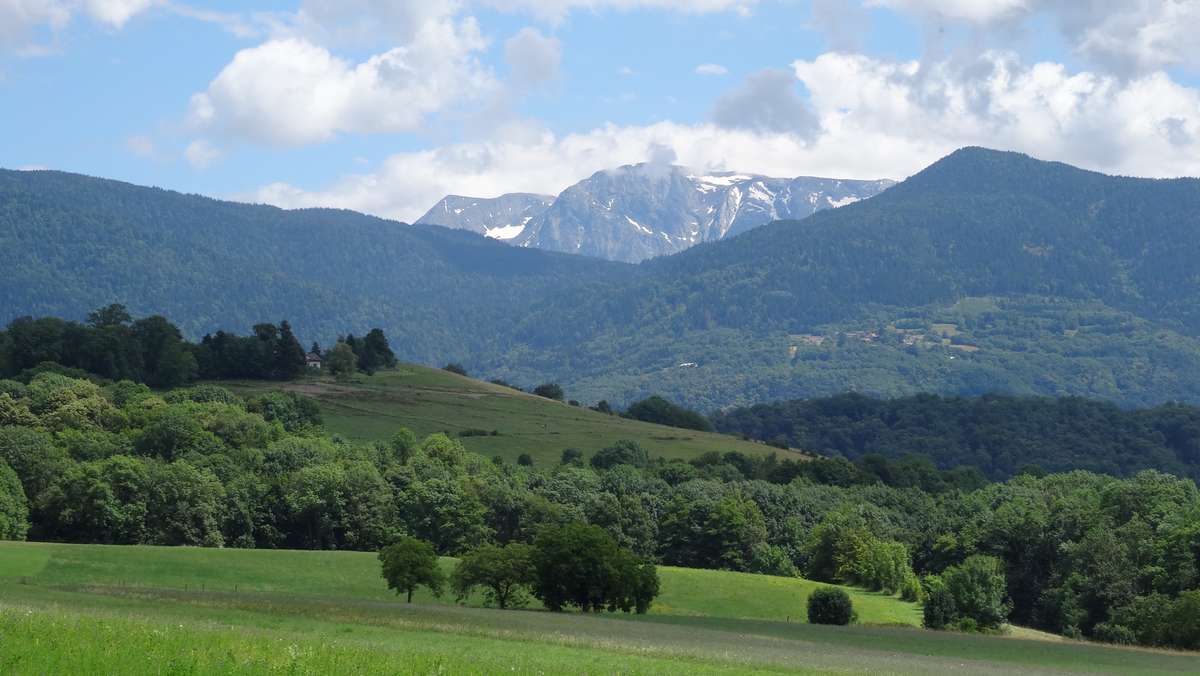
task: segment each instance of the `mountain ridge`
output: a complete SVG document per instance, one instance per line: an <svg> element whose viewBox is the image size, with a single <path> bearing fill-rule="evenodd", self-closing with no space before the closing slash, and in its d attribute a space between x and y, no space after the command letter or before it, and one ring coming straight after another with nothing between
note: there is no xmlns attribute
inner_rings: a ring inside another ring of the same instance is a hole
<svg viewBox="0 0 1200 676"><path fill-rule="evenodd" d="M632 263L676 253L700 243L732 237L775 220L802 218L823 209L835 208L874 196L895 184L889 180L828 179L815 177L777 178L746 172L696 172L682 166L645 163L598 171L564 190L548 204L542 205L542 197L516 193L489 199L447 196L417 221L485 233L503 233L499 238L518 246L571 253ZM476 210L464 217L466 209Z"/></svg>

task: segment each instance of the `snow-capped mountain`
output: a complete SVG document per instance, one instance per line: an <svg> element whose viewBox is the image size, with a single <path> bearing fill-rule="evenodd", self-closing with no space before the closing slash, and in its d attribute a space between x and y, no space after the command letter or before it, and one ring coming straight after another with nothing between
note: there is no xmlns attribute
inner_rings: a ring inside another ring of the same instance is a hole
<svg viewBox="0 0 1200 676"><path fill-rule="evenodd" d="M516 235L506 239L512 244L629 262L676 253L700 243L724 239L775 220L802 218L823 209L839 207L875 195L894 184L887 180L860 181L817 178L776 178L731 172L700 174L682 167L657 164L640 164L599 172L567 189L545 207L524 212L522 218L532 215ZM496 221L479 220L475 232L515 232L513 217L506 214ZM420 222L464 227L427 218ZM482 204L490 201L455 198ZM445 199L430 214L441 209Z"/></svg>
<svg viewBox="0 0 1200 676"><path fill-rule="evenodd" d="M416 222L472 231L499 240L512 240L521 234L532 219L544 211L552 204L555 197L524 193L513 193L494 198L475 198L452 195L444 198Z"/></svg>

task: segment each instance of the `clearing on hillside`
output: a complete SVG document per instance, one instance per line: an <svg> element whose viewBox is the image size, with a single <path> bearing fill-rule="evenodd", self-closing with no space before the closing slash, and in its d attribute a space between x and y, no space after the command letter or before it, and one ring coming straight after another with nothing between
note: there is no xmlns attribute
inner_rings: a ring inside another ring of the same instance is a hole
<svg viewBox="0 0 1200 676"><path fill-rule="evenodd" d="M459 438L469 450L489 457L498 456L514 462L520 454L529 454L538 465L559 463L563 449L576 448L587 457L619 440L635 440L653 457L691 459L708 452L738 451L753 456L774 452L797 460L809 457L797 451L787 451L725 435L675 428L630 420L546 399L503 386L483 382L438 369L406 364L395 370L380 372L372 376L359 375L349 382L339 382L325 376L290 382L233 381L216 383L244 395L274 389L297 391L318 400L328 431L358 441L385 440L403 426L422 436L442 431Z"/></svg>

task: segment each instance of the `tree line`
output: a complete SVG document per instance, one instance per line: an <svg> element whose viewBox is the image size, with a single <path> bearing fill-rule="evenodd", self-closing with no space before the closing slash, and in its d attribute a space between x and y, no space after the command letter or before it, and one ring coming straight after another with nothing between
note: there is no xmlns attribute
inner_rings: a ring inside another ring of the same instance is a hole
<svg viewBox="0 0 1200 676"><path fill-rule="evenodd" d="M173 388L199 380L236 379L291 380L306 372L306 352L288 321L254 324L250 335L242 336L223 331L205 335L198 343L187 342L179 328L160 315L134 320L125 307L116 303L90 313L84 323L49 317L41 318L23 317L12 321L0 334L0 376L28 382L41 368L75 369L75 375L144 383L154 388ZM359 339L352 334L341 337L331 351L333 369L340 374L361 371L369 373L396 365L396 358L383 331L375 328ZM311 350L321 356L320 345L313 343Z"/></svg>
<svg viewBox="0 0 1200 676"><path fill-rule="evenodd" d="M942 483L937 491L888 485L846 459L802 462L714 453L688 462L652 458L634 442L617 443L590 458L567 451L555 466L521 465L478 456L442 433L421 439L402 429L386 442L357 443L324 434L314 402L298 395L275 392L243 398L212 384L157 393L130 380L99 384L46 370L25 383L0 379L0 525L4 537L73 542L380 551L405 536L424 540L438 555L465 556L486 545L535 544L548 531L583 524L599 529L639 562L781 575L857 585L926 603L929 625L987 629L1004 620L1072 636L1200 649L1200 492L1193 481L1150 470L1125 479L1081 471L1054 474L1024 473L1001 483ZM584 598L568 590L543 602L569 605ZM607 608L611 596L588 604Z"/></svg>
<svg viewBox="0 0 1200 676"><path fill-rule="evenodd" d="M1200 406L1171 404L1145 409L1122 409L1110 403L1084 399L989 395L978 397L946 397L928 394L895 399L878 399L858 394L845 394L832 397L762 404L713 414L718 431L856 461L873 455L894 459L913 454L926 455L942 470L960 466L976 467L992 479L1003 480L1024 472L1057 472L1081 469L1128 477L1145 468L1200 479Z"/></svg>

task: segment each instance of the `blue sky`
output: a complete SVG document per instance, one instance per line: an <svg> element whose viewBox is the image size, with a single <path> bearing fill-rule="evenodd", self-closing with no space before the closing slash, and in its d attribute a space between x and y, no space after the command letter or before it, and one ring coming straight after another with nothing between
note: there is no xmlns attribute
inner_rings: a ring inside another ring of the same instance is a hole
<svg viewBox="0 0 1200 676"><path fill-rule="evenodd" d="M657 158L697 167L789 175L903 178L957 147L974 144L1012 149L1113 173L1155 176L1200 175L1200 58L1189 42L1200 30L1200 1L1022 0L687 0L315 0L183 3L172 0L0 0L0 167L49 167L199 193L292 206L340 206L411 220L445 193L488 195L509 191L555 192L599 169Z"/></svg>

